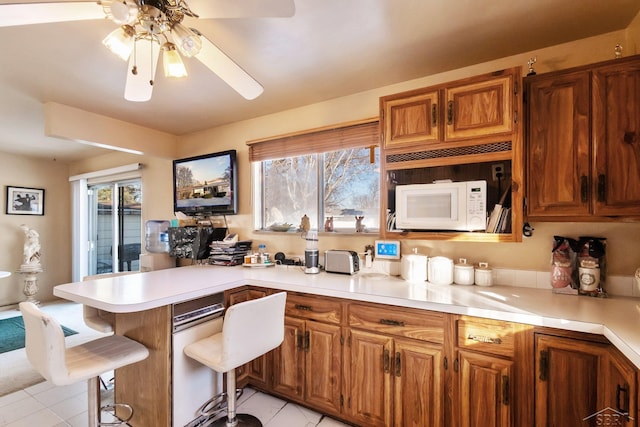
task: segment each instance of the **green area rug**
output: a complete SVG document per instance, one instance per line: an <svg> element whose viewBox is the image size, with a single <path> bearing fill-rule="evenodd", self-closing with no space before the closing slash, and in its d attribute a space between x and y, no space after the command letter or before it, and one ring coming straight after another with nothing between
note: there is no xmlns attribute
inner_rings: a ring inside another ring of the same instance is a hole
<svg viewBox="0 0 640 427"><path fill-rule="evenodd" d="M0 320L0 353L6 352L22 348L25 346L25 329L22 316L16 316L18 317L9 318ZM65 337L79 333L66 327L62 326Z"/></svg>

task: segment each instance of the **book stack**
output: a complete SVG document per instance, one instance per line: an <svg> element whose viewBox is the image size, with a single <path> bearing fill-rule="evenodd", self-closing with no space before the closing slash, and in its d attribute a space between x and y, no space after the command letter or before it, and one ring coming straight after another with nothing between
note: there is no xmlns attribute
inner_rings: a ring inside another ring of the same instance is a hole
<svg viewBox="0 0 640 427"><path fill-rule="evenodd" d="M511 185L509 185L502 195L499 202L494 207L488 220L486 232L489 233L510 233L512 222L511 207L506 205L507 197L510 193Z"/></svg>
<svg viewBox="0 0 640 427"><path fill-rule="evenodd" d="M211 249L209 257L209 264L216 265L234 266L243 264L244 260L244 256L250 253L252 246L252 241L249 240L245 241L239 241L229 246L214 244L211 245Z"/></svg>

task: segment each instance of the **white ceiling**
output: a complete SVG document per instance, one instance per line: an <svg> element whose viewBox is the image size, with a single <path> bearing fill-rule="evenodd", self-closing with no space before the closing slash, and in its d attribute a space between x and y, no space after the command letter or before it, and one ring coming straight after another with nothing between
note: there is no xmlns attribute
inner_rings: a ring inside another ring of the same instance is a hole
<svg viewBox="0 0 640 427"><path fill-rule="evenodd" d="M105 49L100 42L116 26L109 20L69 22L0 28L0 44L3 57L0 69L0 151L70 161L104 152L99 149L43 136L43 103L51 101L178 135L309 104L469 65L626 28L640 9L639 0L489 0L295 0L296 12L291 18L207 19L198 21L196 27L265 87L264 93L254 101L245 100L197 60L184 59L190 76L180 80L168 80L158 71L151 101L144 103L127 102L123 97L127 65ZM25 3L34 1L0 0L0 3Z"/></svg>

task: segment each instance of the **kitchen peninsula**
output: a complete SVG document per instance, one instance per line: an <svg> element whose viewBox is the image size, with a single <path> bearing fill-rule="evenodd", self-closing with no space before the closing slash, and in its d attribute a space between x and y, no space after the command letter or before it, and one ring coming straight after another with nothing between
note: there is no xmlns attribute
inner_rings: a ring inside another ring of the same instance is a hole
<svg viewBox="0 0 640 427"><path fill-rule="evenodd" d="M136 372L128 371L128 396L137 395L143 412L158 415L157 425L170 425L171 415L165 412L169 406L156 394L169 396L170 372L166 365L168 347L161 342L170 339L169 308L172 304L245 286L270 290L284 290L294 295L310 296L319 300L326 298L341 305L344 315L337 320L339 328L347 334L351 343L351 331L365 329L367 306L386 308L402 317L404 310L412 316L423 312L442 324L441 332L423 340L438 343L444 349L436 359L443 362L445 372L449 360L462 361L461 373L475 351L485 355L494 351L483 349L491 345L503 348L494 359L512 362L513 380L505 383L506 374L501 374L503 401L517 391L530 390L538 379L532 372L538 368L537 352L534 365L534 333L565 332L570 336L585 333L601 339L597 346L607 345L627 359L633 371L632 392L626 391L627 400L631 394L630 415L637 420L636 373L640 365L640 335L637 331L640 320L640 307L638 299L617 297L602 299L554 294L550 291L517 287L439 286L410 283L398 278L364 273L349 276L326 273L311 275L304 274L299 267L290 266L256 269L237 267L191 266L60 285L53 289L56 296L116 313L116 331L152 346L150 361ZM506 425L533 425L534 409L531 399L518 399L518 408L506 411L500 404L501 417L511 421ZM433 396L445 403L435 402L436 411L431 415L441 423L446 418L451 426L461 414L445 415L453 412L454 405L441 394ZM405 327L404 322L389 321L384 330L377 330L382 336L394 335L393 329ZM403 337L404 342L421 339L419 327ZM392 415L382 410L380 418L371 424L387 425ZM597 409L616 408L606 397L599 398ZM437 365L435 379L444 378L444 384L459 383L448 378ZM358 416L347 412L334 415L356 423ZM498 338L491 335L509 331L525 331L513 339L506 333ZM347 394L353 389L342 384L342 393ZM159 332L149 337L149 325ZM402 340L397 338L396 351L400 349ZM411 317L407 316L407 329L411 328ZM474 346L466 342L477 337ZM125 391L116 388L116 397ZM120 381L116 372L116 384L124 384ZM530 353L520 353L519 347ZM348 365L343 363L345 375ZM522 356L522 365L517 359Z"/></svg>

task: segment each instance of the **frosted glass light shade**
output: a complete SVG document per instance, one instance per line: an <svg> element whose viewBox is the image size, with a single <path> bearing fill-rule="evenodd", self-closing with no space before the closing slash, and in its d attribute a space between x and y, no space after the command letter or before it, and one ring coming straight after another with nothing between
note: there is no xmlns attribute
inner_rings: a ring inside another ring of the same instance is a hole
<svg viewBox="0 0 640 427"><path fill-rule="evenodd" d="M171 31L173 40L179 51L186 57L192 57L198 54L202 47L202 43L200 37L189 28L179 23L174 26Z"/></svg>
<svg viewBox="0 0 640 427"><path fill-rule="evenodd" d="M137 20L139 11L137 3L133 0L104 0L99 4L102 4L104 13L114 22L120 25L128 25L132 24Z"/></svg>
<svg viewBox="0 0 640 427"><path fill-rule="evenodd" d="M134 43L135 30L130 26L126 25L111 32L102 42L109 50L120 58L126 61L129 57L133 49Z"/></svg>
<svg viewBox="0 0 640 427"><path fill-rule="evenodd" d="M171 77L178 78L187 76L187 72L183 62L177 50L176 51L176 46L172 43L165 43L163 46L163 65L165 77Z"/></svg>

